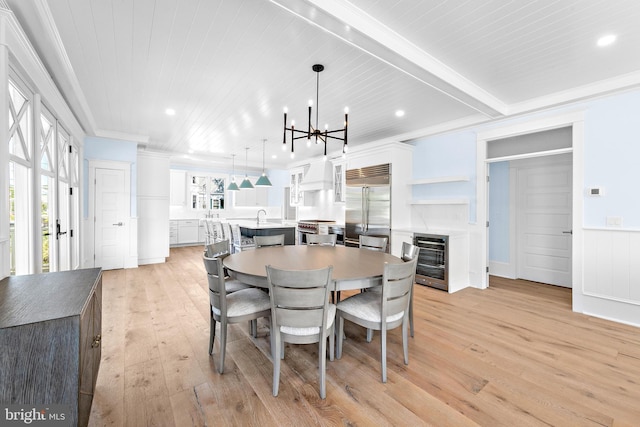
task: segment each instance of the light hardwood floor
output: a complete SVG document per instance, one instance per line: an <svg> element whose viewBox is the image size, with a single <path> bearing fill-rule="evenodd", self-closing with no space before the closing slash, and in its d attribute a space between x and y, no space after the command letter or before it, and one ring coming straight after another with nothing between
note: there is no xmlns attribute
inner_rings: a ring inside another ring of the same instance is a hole
<svg viewBox="0 0 640 427"><path fill-rule="evenodd" d="M214 347L214 357L208 355L209 301L200 247L172 249L168 263L103 273L103 354L89 425L139 426L150 425L183 426L243 425L278 426L286 425L503 426L545 425L550 426L640 426L640 329L571 312L571 290L551 286L493 278L488 290L467 289L451 294L421 286L415 286L415 336L409 343L409 366L403 365L400 329L390 331L388 349L388 384L380 383L379 335L375 335L372 343L365 343L365 330L347 323L343 358L327 364L327 400L321 400L318 394L317 345L288 346L282 367L279 397L272 397L272 373L266 324L261 323L257 340L250 338L246 325L231 325L224 374L216 373L218 346Z"/></svg>

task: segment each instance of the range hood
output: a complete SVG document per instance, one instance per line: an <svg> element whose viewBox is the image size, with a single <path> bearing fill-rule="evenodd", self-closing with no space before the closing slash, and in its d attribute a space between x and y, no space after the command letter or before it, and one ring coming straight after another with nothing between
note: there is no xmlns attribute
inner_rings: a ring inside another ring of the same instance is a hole
<svg viewBox="0 0 640 427"><path fill-rule="evenodd" d="M331 162L322 160L320 161L311 163L306 171L301 183L300 188L303 191L308 192L313 191L328 190L333 188L333 174Z"/></svg>

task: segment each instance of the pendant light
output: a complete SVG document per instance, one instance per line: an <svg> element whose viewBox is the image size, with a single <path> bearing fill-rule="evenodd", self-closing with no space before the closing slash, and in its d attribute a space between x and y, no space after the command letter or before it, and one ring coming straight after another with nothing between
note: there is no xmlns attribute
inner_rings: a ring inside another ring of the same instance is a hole
<svg viewBox="0 0 640 427"><path fill-rule="evenodd" d="M263 139L263 157L262 174L256 182L255 185L257 187L268 187L272 186L272 184L269 179L265 172L265 147L266 139Z"/></svg>
<svg viewBox="0 0 640 427"><path fill-rule="evenodd" d="M231 181L228 187L227 188L228 191L239 191L239 187L235 181L235 154L232 154L232 172Z"/></svg>
<svg viewBox="0 0 640 427"><path fill-rule="evenodd" d="M254 187L253 185L248 178L248 153L249 147L245 147L245 177L239 187L241 189L253 189Z"/></svg>

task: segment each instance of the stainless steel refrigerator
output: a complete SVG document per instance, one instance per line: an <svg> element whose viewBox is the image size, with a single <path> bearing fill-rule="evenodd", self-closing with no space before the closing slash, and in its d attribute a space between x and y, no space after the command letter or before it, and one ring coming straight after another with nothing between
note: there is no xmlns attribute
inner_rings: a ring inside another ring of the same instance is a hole
<svg viewBox="0 0 640 427"><path fill-rule="evenodd" d="M346 170L346 202L345 225L345 246L359 246L359 235L365 235L381 237L385 237L389 239L387 250L389 253L390 243L391 219L391 164L384 164L357 169Z"/></svg>

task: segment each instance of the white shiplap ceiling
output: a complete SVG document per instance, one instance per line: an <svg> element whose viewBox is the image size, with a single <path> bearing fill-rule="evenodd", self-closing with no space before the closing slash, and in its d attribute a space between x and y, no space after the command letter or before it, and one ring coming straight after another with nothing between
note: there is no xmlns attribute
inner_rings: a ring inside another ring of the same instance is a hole
<svg viewBox="0 0 640 427"><path fill-rule="evenodd" d="M540 0L536 1L478 0L425 1L419 0L133 0L7 0L88 134L139 141L151 149L181 154L191 151L194 158L228 161L233 153L241 164L248 146L250 163L259 166L262 160L262 139L267 138L267 166L284 167L291 159L282 150L282 110L285 105L298 126L306 126L307 101L316 97L316 76L310 66L320 62L326 69L320 74L319 123L335 128L342 126L344 106L349 106L349 146L382 139L408 140L440 130L530 111L605 93L640 86L640 2L636 0ZM617 34L617 43L607 48L597 48L596 38L608 33ZM321 155L321 147L308 148L296 145L297 158ZM176 109L176 116L166 116L165 108ZM328 150L338 153L340 144L333 143ZM400 109L406 111L403 118L393 114Z"/></svg>

